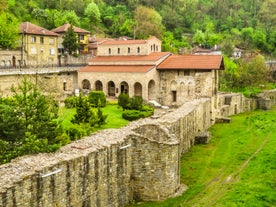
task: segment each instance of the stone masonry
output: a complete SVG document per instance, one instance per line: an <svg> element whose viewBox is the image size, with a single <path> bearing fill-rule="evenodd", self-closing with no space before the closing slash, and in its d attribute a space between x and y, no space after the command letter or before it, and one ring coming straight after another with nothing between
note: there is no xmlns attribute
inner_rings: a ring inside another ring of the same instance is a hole
<svg viewBox="0 0 276 207"><path fill-rule="evenodd" d="M180 183L180 161L181 155L189 150L195 144L195 137L207 131L214 123L216 116L231 115L249 110L249 106L257 106L258 101L249 100L238 94L220 94L218 100L218 108L213 108L215 98L202 98L187 102L178 108L163 114L133 122L120 129L110 129L101 131L63 147L55 153L32 155L18 158L9 163L0 166L0 207L7 207L18 206L23 207L75 207L79 206L92 207L108 207L125 206L133 200L155 201L165 199L183 192L183 183ZM275 104L276 91L262 94L262 99L271 100L270 105ZM227 109L222 112L222 108Z"/></svg>

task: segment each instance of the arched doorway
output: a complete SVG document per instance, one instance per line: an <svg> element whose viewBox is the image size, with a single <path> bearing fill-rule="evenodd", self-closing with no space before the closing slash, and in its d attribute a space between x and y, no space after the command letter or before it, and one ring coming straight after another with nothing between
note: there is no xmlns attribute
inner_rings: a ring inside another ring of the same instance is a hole
<svg viewBox="0 0 276 207"><path fill-rule="evenodd" d="M89 80L85 79L82 81L82 89L86 90L90 90L91 89L91 85Z"/></svg>
<svg viewBox="0 0 276 207"><path fill-rule="evenodd" d="M104 90L103 89L103 85L101 81L97 80L95 83L95 90L100 91Z"/></svg>
<svg viewBox="0 0 276 207"><path fill-rule="evenodd" d="M172 102L177 102L177 82L173 80L172 82L171 80L171 87L170 85L172 97Z"/></svg>
<svg viewBox="0 0 276 207"><path fill-rule="evenodd" d="M121 81L120 88L120 93L123 93L128 94L129 92L129 87L127 82L123 81L122 83Z"/></svg>
<svg viewBox="0 0 276 207"><path fill-rule="evenodd" d="M150 80L148 84L148 100L155 100L156 98L156 89L155 82L154 80Z"/></svg>
<svg viewBox="0 0 276 207"><path fill-rule="evenodd" d="M141 83L137 82L134 84L134 96L138 96L142 97L142 87Z"/></svg>
<svg viewBox="0 0 276 207"><path fill-rule="evenodd" d="M113 81L109 81L108 84L108 96L115 96L115 83Z"/></svg>

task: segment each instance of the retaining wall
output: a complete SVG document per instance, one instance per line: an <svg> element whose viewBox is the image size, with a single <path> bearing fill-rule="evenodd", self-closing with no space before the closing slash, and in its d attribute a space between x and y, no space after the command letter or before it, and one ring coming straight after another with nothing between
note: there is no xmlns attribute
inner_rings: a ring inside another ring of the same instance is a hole
<svg viewBox="0 0 276 207"><path fill-rule="evenodd" d="M161 115L135 121L120 129L114 129L104 130L65 146L55 153L34 155L17 158L10 163L0 166L0 207L7 207L70 207L118 207L125 206L133 200L162 200L183 192L184 188L180 182L180 161L181 155L189 150L195 144L195 136L205 131L214 124L215 116L227 116L256 108L260 102L244 98L239 94L219 94L218 103L214 104L214 99L198 99L186 103L179 108ZM260 96L265 100L271 99L269 106L275 104L276 91ZM218 110L212 107L218 105Z"/></svg>

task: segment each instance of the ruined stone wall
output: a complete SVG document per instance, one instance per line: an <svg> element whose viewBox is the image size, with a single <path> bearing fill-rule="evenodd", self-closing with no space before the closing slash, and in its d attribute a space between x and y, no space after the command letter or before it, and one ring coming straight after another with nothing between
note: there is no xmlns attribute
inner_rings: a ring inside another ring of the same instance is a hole
<svg viewBox="0 0 276 207"><path fill-rule="evenodd" d="M141 200L158 200L167 198L182 190L180 179L180 160L181 154L189 149L194 144L194 135L201 131L205 131L212 123L211 118L212 104L210 99L200 99L185 104L179 108L160 116L138 120L120 129L114 129L104 130L65 146L55 153L34 155L18 158L8 164L0 165L0 207L7 207L14 206L27 207L82 206L109 207L124 206L134 199Z"/></svg>

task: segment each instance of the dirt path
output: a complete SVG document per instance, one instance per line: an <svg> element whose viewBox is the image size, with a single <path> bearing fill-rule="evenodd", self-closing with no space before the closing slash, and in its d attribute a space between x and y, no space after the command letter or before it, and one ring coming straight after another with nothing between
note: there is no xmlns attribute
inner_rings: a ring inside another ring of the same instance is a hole
<svg viewBox="0 0 276 207"><path fill-rule="evenodd" d="M234 172L229 175L225 175L223 174L223 170L222 168L222 173L217 177L212 179L211 181L207 183L204 190L198 195L199 200L196 201L196 204L193 205L193 207L203 207L201 206L208 207L213 206L216 202L218 200L226 193L229 184L231 183L238 182L240 178L241 173L249 163L263 148L267 143L269 139L270 135L269 133L260 145L248 159L241 164ZM205 191L209 192L210 193L205 193Z"/></svg>

